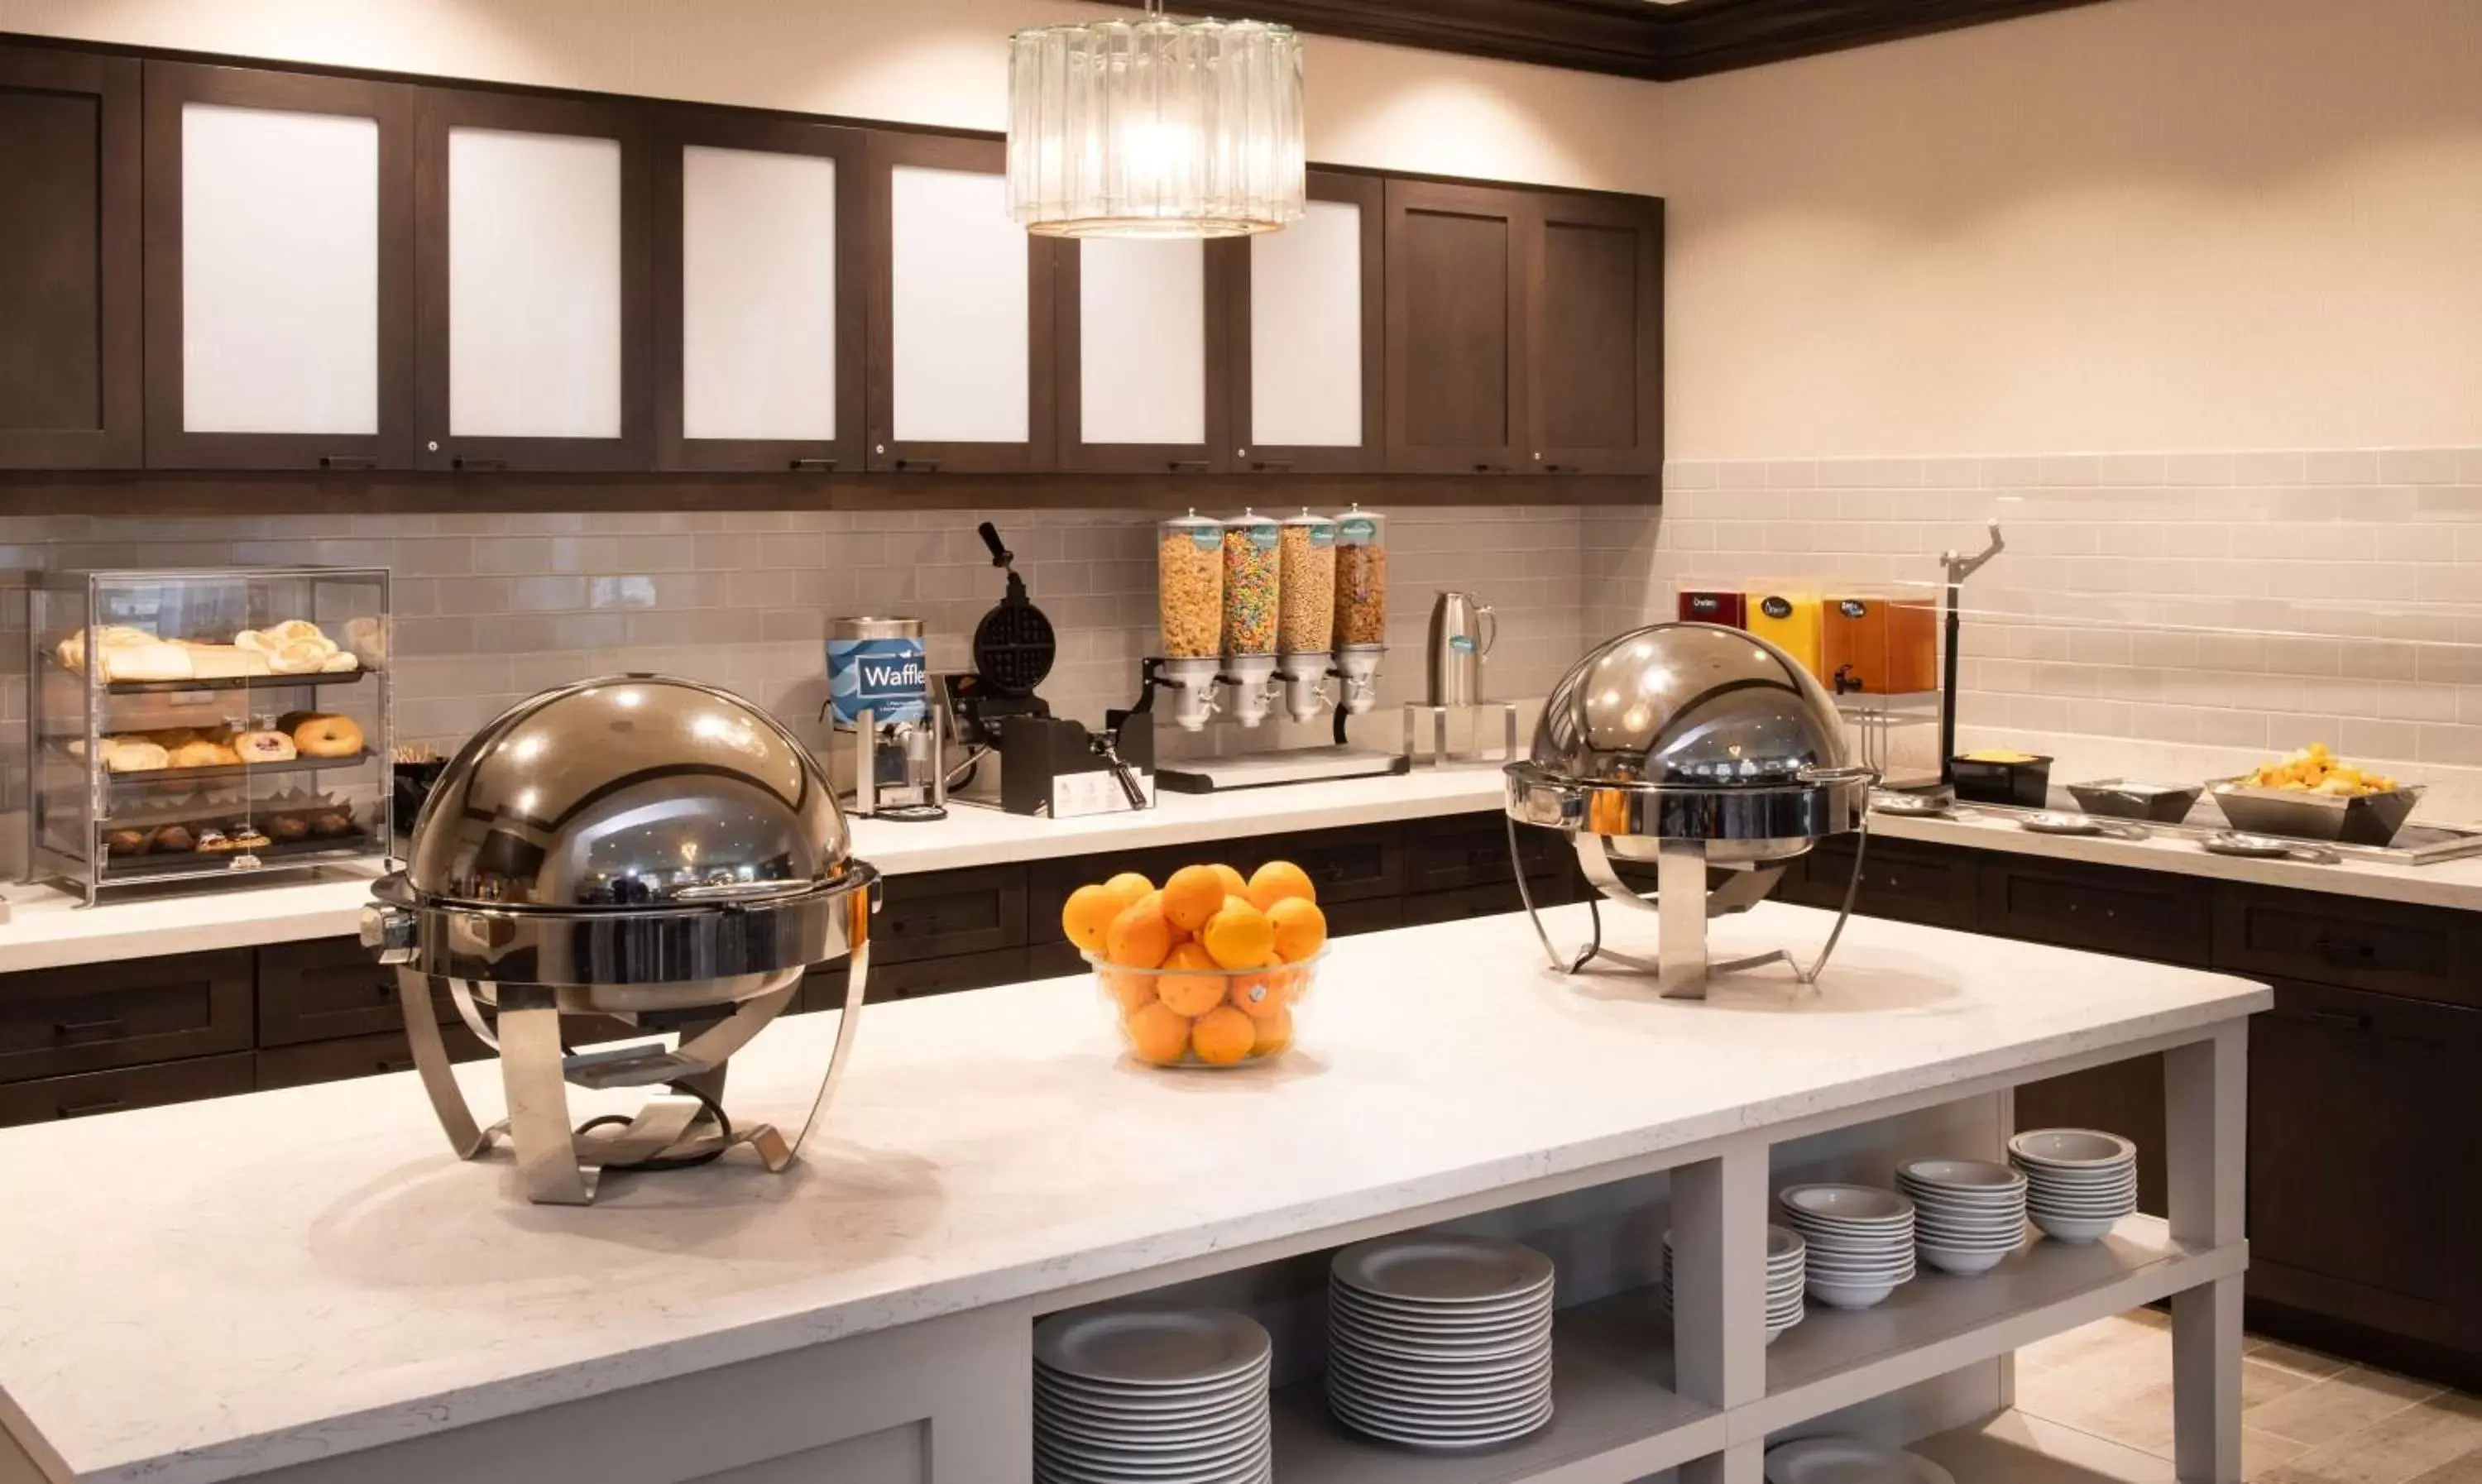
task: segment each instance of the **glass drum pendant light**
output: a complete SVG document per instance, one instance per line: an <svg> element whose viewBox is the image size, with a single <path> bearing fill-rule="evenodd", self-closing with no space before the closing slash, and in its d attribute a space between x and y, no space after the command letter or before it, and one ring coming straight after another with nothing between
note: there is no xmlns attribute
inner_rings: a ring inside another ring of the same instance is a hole
<svg viewBox="0 0 2482 1484"><path fill-rule="evenodd" d="M1013 37L1008 163L1012 215L1032 233L1067 237L1222 237L1278 230L1304 213L1305 159L1300 39L1289 27L1247 21L1173 21L1150 0L1143 19L1027 28Z"/></svg>

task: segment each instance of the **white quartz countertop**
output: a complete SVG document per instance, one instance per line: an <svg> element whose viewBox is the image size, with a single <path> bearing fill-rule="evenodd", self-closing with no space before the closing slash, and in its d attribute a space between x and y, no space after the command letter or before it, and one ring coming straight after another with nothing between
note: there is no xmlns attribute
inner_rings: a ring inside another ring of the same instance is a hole
<svg viewBox="0 0 2482 1484"><path fill-rule="evenodd" d="M929 822L856 820L855 852L891 875L1199 842L1296 830L1328 829L1498 808L1503 793L1496 765L1448 765L1401 776L1307 783L1201 795L1163 793L1155 809L1055 821L966 806L952 806L948 819ZM315 883L149 896L81 909L74 898L48 887L13 886L6 893L13 918L0 926L0 973L353 934L376 871L356 871Z"/></svg>
<svg viewBox="0 0 2482 1484"><path fill-rule="evenodd" d="M804 1163L776 1178L746 1162L612 1181L594 1208L528 1207L513 1198L506 1153L476 1165L453 1159L410 1073L0 1131L0 1419L40 1438L67 1477L203 1484L990 1304L1026 1300L1254 1242L1293 1237L1874 1100L2228 1020L2266 1007L2267 990L2226 976L1880 921L1854 921L1820 994L1802 994L1780 973L1734 980L1708 1003L1663 1002L1640 982L1554 976L1523 918L1505 915L1362 936L1337 942L1305 1011L1300 1049L1274 1064L1227 1073L1165 1072L1126 1064L1091 983L1061 980L869 1007L840 1096ZM734 1062L726 1102L738 1118L797 1121L836 1027L824 1013L779 1022ZM1716 925L1719 951L1817 944L1828 914L1772 903ZM493 1068L461 1073L487 1119L499 1107ZM1582 907L1552 914L1557 933L1583 933ZM1619 945L1646 948L1650 923L1617 930Z"/></svg>

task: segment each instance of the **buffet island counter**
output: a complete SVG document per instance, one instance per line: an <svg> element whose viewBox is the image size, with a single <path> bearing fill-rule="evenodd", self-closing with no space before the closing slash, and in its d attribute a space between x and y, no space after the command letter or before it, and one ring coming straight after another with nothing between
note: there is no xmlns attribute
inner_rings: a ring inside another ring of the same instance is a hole
<svg viewBox="0 0 2482 1484"><path fill-rule="evenodd" d="M1029 1477L1033 1320L1092 1302L1207 1292L1260 1313L1278 1338L1278 1480L1631 1480L1679 1468L1682 1480L1756 1484L1764 1440L1831 1418L1900 1439L1971 1425L2008 1405L2008 1353L2036 1338L2148 1301L2173 1299L2181 1479L2238 1480L2246 1026L2270 992L2225 975L1857 917L1815 993L1765 972L1719 981L1706 1002L1664 1000L1634 981L1554 974L1522 916L1491 916L1337 940L1291 1053L1245 1071L1172 1073L1130 1064L1088 977L868 1007L829 1123L785 1177L743 1159L614 1180L591 1208L525 1206L507 1158L459 1162L409 1073L0 1131L0 1480L540 1481L834 1478L847 1484L1002 1484ZM2092 1246L2037 1238L1983 1278L1924 1274L1877 1309L1827 1310L1765 1345L1761 1281L1772 1193L1790 1177L1885 1180L1898 1156L1998 1154L2016 1084L2149 1052L2165 1052L2170 1219L2132 1216ZM1319 1406L1315 1256L1339 1244L1440 1222L1525 1236L1560 1259L1556 1418L1532 1438L1480 1456L1414 1454L1352 1438ZM838 1017L789 1019L735 1058L735 1112L806 1101ZM1717 949L1823 940L1831 914L1772 902L1714 924ZM1659 1320L1649 1286L1664 1229L1675 1233L1677 1319ZM478 1107L497 1108L496 1068L459 1070ZM1591 930L1582 905L1545 914L1569 940Z"/></svg>
<svg viewBox="0 0 2482 1484"><path fill-rule="evenodd" d="M962 807L932 823L858 819L852 825L856 851L888 876L898 876L1498 810L1506 783L1496 764L1419 769L1412 774L1195 795L1164 793L1153 809L1055 821ZM133 899L83 909L75 898L46 887L15 885L5 890L13 916L0 928L0 973L351 936L378 871L337 868L328 880ZM2209 854L2185 841L2034 834L1998 814L1950 818L1873 815L1870 831L1888 837L2459 910L2482 910L2482 857L2419 865L2355 860L2320 864L2286 859L2254 860Z"/></svg>

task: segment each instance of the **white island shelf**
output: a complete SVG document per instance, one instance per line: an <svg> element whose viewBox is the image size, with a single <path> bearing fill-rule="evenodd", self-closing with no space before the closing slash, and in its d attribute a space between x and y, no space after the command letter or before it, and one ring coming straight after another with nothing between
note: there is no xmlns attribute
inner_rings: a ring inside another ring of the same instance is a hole
<svg viewBox="0 0 2482 1484"><path fill-rule="evenodd" d="M1319 1412L1314 1357L1281 1360L1279 1484L1623 1483L1678 1466L1681 1484L1754 1484L1766 1435L1994 1359L2037 1337L2151 1298L2174 1300L2182 1478L2237 1479L2244 1029L2269 992L2232 977L1880 921L1855 920L1818 994L1754 975L1702 1004L1661 1001L1642 983L1555 976L1521 917L1491 917L1341 940L1332 950L1291 1057L1218 1075L1127 1066L1090 982L1055 981L868 1007L845 1084L806 1159L781 1178L738 1163L614 1181L593 1208L527 1208L503 1165L454 1160L409 1073L0 1132L0 1480L408 1484L833 1479L840 1484L1017 1484L1030 1473L1032 1323L1044 1312L1209 1285L1298 1284L1331 1247L1437 1223L1584 1212L1611 1273L1563 1266L1554 1423L1518 1445L1482 1456L1423 1457L1344 1437ZM2166 1053L2171 1223L2133 1220L2097 1248L2036 1242L1986 1279L1923 1278L1859 1315L1817 1308L1771 1350L1763 1346L1762 1231L1784 1168L1883 1179L1898 1153L1992 1152L2015 1084L2155 1051ZM726 1104L772 1120L802 1104L837 1027L825 1013L779 1022L734 1061ZM1718 953L1816 942L1827 916L1774 903L1715 925ZM1656 1318L1643 1270L1663 1225L1677 1231L1677 1325ZM498 1105L491 1067L459 1070L478 1107ZM1555 933L1583 934L1581 907L1553 913Z"/></svg>

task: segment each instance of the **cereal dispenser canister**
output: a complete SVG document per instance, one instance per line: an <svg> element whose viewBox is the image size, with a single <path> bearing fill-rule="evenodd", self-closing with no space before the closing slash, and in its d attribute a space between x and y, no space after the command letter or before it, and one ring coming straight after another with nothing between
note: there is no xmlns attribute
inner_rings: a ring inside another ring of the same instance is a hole
<svg viewBox="0 0 2482 1484"><path fill-rule="evenodd" d="M1232 718L1245 729L1262 724L1271 707L1280 624L1282 551L1281 527L1278 521L1248 512L1224 523L1222 544L1224 563L1224 674L1233 687Z"/></svg>
<svg viewBox="0 0 2482 1484"><path fill-rule="evenodd" d="M1340 715L1363 715L1376 705L1378 671L1386 644L1387 557L1385 516L1361 511L1357 505L1335 520L1334 590L1332 652L1343 691L1336 702Z"/></svg>
<svg viewBox="0 0 2482 1484"><path fill-rule="evenodd" d="M1224 522L1192 513L1161 521L1157 528L1160 677L1173 693L1175 723L1185 731L1201 731L1216 710L1216 684L1222 670L1222 643L1225 622Z"/></svg>
<svg viewBox="0 0 2482 1484"><path fill-rule="evenodd" d="M1333 518L1305 510L1281 524L1278 666L1286 714L1299 723L1313 720L1328 702L1324 683L1330 670L1334 610L1337 523Z"/></svg>

